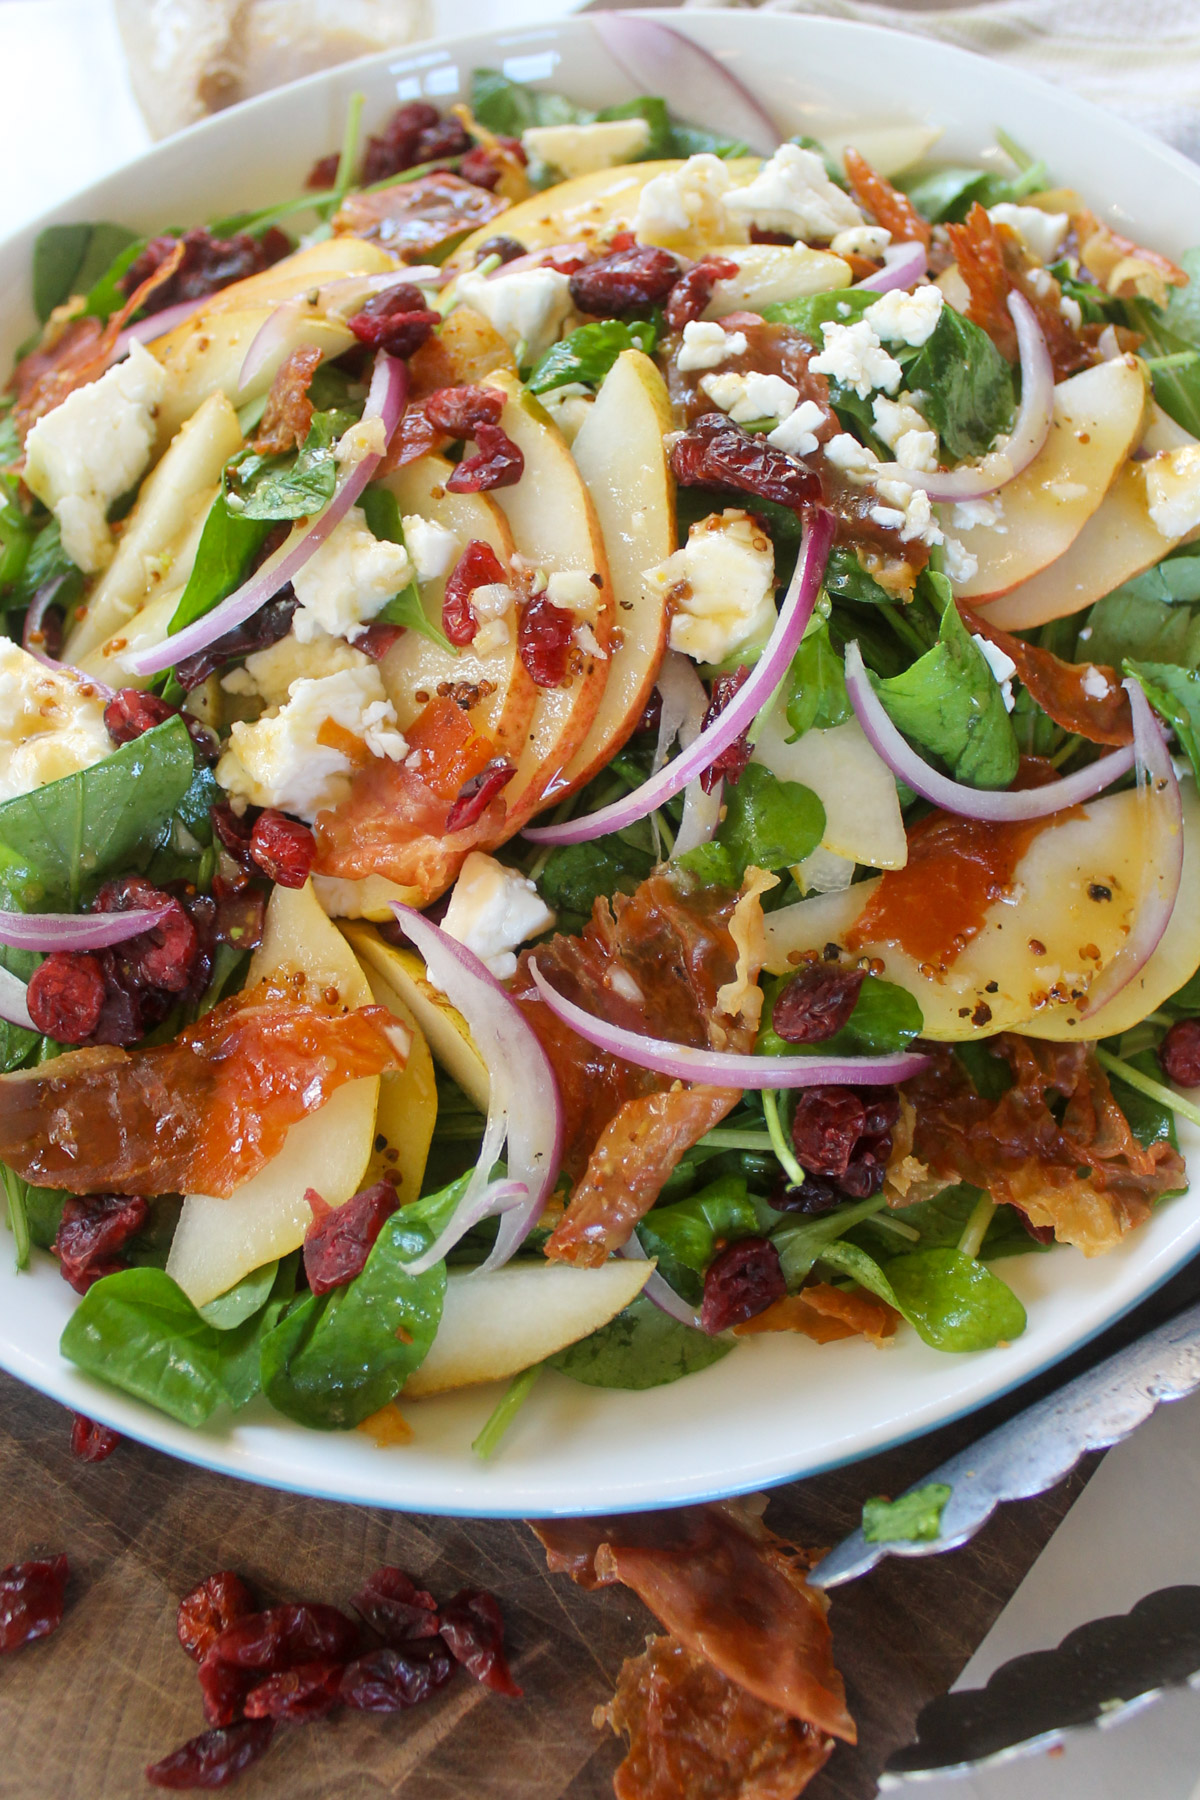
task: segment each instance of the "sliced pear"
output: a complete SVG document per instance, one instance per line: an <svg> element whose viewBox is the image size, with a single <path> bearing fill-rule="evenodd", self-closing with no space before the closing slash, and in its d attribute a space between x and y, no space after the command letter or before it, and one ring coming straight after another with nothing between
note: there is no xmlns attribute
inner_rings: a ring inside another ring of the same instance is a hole
<svg viewBox="0 0 1200 1800"><path fill-rule="evenodd" d="M279 1154L228 1198L198 1195L186 1197L168 1260L168 1271L197 1306L230 1288L253 1269L300 1246L312 1216L304 1191L313 1186L331 1206L340 1205L358 1191L371 1157L380 1084L378 1077L365 1077L338 1087L324 1106L292 1126ZM252 960L247 980L250 987L271 975L301 972L320 990L334 988L349 1008L372 1004L371 988L351 949L318 905L310 883L300 890L275 887L268 908L263 942Z"/></svg>
<svg viewBox="0 0 1200 1800"><path fill-rule="evenodd" d="M717 280L703 318L714 320L739 310L762 311L765 306L844 287L851 283L851 268L841 257L801 245L750 244L716 247L707 253L713 257L726 258L738 265L738 275Z"/></svg>
<svg viewBox="0 0 1200 1800"><path fill-rule="evenodd" d="M1065 553L1100 505L1141 431L1145 406L1145 384L1135 357L1125 356L1086 369L1055 386L1052 428L1044 448L1025 471L1004 486L1000 496L1002 516L996 527L979 525L960 531L947 512L944 523L978 563L974 576L954 584L956 596L974 601L994 598L1031 579Z"/></svg>
<svg viewBox="0 0 1200 1800"><path fill-rule="evenodd" d="M848 147L854 147L875 171L887 178L909 170L924 158L945 133L943 125L902 122L886 124L869 119L853 125L840 118L818 132L814 123L813 130L832 157L840 158Z"/></svg>
<svg viewBox="0 0 1200 1800"><path fill-rule="evenodd" d="M1175 467L1183 454L1192 455L1194 445L1159 452L1150 462L1126 462L1101 505L1062 556L1035 575L986 605L986 618L1009 631L1027 630L1085 609L1106 594L1158 563L1182 538L1163 535L1150 516L1146 480L1147 470L1156 465Z"/></svg>
<svg viewBox="0 0 1200 1800"><path fill-rule="evenodd" d="M316 895L326 915L333 919L389 921L393 918L392 904L397 903L421 907L427 899L420 889L404 887L383 876L373 875L360 879L328 876L316 872L312 878Z"/></svg>
<svg viewBox="0 0 1200 1800"><path fill-rule="evenodd" d="M474 1043L466 1021L442 991L429 982L422 959L415 951L388 944L368 925L346 923L341 930L372 982L376 982L406 1008L417 1022L437 1062L443 1066L483 1114L490 1100L490 1079L487 1068Z"/></svg>
<svg viewBox="0 0 1200 1800"><path fill-rule="evenodd" d="M1024 1026L1034 1035L1056 1038L1095 1037L1101 1014L1089 1018L1079 1000L1124 944L1142 895L1146 857L1141 803L1135 790L1102 798L1039 832L1016 867L1015 899L994 902L981 929L943 974L922 973L915 960L889 942L856 945L856 954L878 960L884 977L910 990L922 1007L925 1037L947 1041L966 1040ZM1102 1010L1104 1018L1137 1020L1159 1005L1200 966L1200 805L1192 782L1184 782L1185 862L1180 894L1167 935L1134 984ZM772 973L789 973L807 952L844 941L879 883L875 879L766 915L767 967Z"/></svg>
<svg viewBox="0 0 1200 1800"><path fill-rule="evenodd" d="M449 1275L440 1326L429 1354L404 1385L405 1400L508 1377L533 1365L600 1328L632 1302L646 1282L654 1263L613 1260L595 1269L581 1269L562 1264L516 1262L489 1273L455 1272Z"/></svg>
<svg viewBox="0 0 1200 1800"><path fill-rule="evenodd" d="M419 1198L438 1111L436 1076L432 1054L413 1014L393 988L368 967L365 972L374 1000L394 1013L408 1028L412 1041L404 1070L387 1072L381 1077L372 1157L364 1179L367 1185L384 1178L393 1181L403 1205Z"/></svg>
<svg viewBox="0 0 1200 1800"><path fill-rule="evenodd" d="M95 588L85 610L67 640L64 653L74 663L92 652L127 624L136 612L166 585L180 586L178 559L182 540L198 536L226 462L242 448L243 439L234 410L224 393L212 393L173 438L156 468L147 478L120 537L114 558Z"/></svg>
<svg viewBox="0 0 1200 1800"><path fill-rule="evenodd" d="M134 675L127 667L129 657L160 646L169 636L169 627L183 592L183 586L174 586L170 591L159 593L138 610L130 622L96 649L78 656L75 660L77 666L112 687L147 687L156 678ZM172 574L187 573L205 520L201 514L189 539L181 548L179 555L172 567Z"/></svg>
<svg viewBox="0 0 1200 1800"><path fill-rule="evenodd" d="M655 365L640 350L623 351L606 378L572 446L572 455L594 503L608 556L620 638L613 649L605 690L591 727L563 775L572 788L583 784L618 750L635 728L652 690L667 642L669 607L666 593L644 579L645 572L665 560L676 549L675 488L662 439L673 423L665 385Z"/></svg>
<svg viewBox="0 0 1200 1800"><path fill-rule="evenodd" d="M817 793L826 811L826 825L820 848L848 861L882 869L902 868L907 861L908 848L894 776L870 744L855 718L826 730L809 729L794 744L787 741L790 731L782 706L777 706L768 717L757 741L752 757L779 779L799 783Z"/></svg>
<svg viewBox="0 0 1200 1800"><path fill-rule="evenodd" d="M443 683L459 682L481 687L485 695L471 710L472 725L495 744L499 753L517 758L535 703L536 689L518 655L514 632L508 643L481 655L471 644L456 651L447 651L419 633L408 629L385 656L379 669L403 730L408 729ZM395 496L403 514L417 514L455 533L460 553L472 539L490 544L507 571L514 547L507 521L499 507L485 494L454 494L445 488L453 467L443 457L424 456L389 475L383 483ZM422 584L421 599L428 620L440 630L446 580L441 578Z"/></svg>

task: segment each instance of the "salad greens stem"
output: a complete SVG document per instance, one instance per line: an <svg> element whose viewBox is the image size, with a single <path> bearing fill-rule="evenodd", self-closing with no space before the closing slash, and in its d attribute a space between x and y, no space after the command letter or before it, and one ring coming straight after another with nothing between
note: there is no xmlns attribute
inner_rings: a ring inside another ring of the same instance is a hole
<svg viewBox="0 0 1200 1800"><path fill-rule="evenodd" d="M921 1235L919 1231L884 1211L873 1215L873 1222L875 1226L911 1242L919 1242Z"/></svg>
<svg viewBox="0 0 1200 1800"><path fill-rule="evenodd" d="M776 1156L792 1183L801 1186L807 1177L786 1140L779 1114L777 1095L772 1090L764 1089L762 1093L762 1101L770 1142Z"/></svg>
<svg viewBox="0 0 1200 1800"><path fill-rule="evenodd" d="M1060 768L1076 751L1084 741L1079 734L1071 734L1049 759L1054 768Z"/></svg>
<svg viewBox="0 0 1200 1800"><path fill-rule="evenodd" d="M28 1266L30 1251L30 1235L26 1205L27 1185L15 1172L5 1165L0 1165L0 1178L3 1182L7 1203L8 1223L14 1239L16 1269L21 1270Z"/></svg>
<svg viewBox="0 0 1200 1800"><path fill-rule="evenodd" d="M918 634L903 617L897 608L891 604L881 604L876 608L880 614L885 617L899 638L919 656L924 654L928 647Z"/></svg>
<svg viewBox="0 0 1200 1800"><path fill-rule="evenodd" d="M723 1150L756 1151L764 1154L774 1146L770 1134L751 1130L722 1130L718 1128L706 1134L700 1142L703 1147Z"/></svg>
<svg viewBox="0 0 1200 1800"><path fill-rule="evenodd" d="M346 121L333 190L330 203L331 209L338 204L353 184L354 171L357 164L361 134L362 115L365 102L365 93L356 90L349 98Z"/></svg>
<svg viewBox="0 0 1200 1800"><path fill-rule="evenodd" d="M961 1254L973 1258L978 1256L988 1229L997 1209L995 1201L985 1192L980 1198L973 1209L958 1245Z"/></svg>
<svg viewBox="0 0 1200 1800"><path fill-rule="evenodd" d="M537 1363L516 1375L472 1444L472 1451L483 1460L489 1459L496 1451L519 1411L524 1404L543 1369L544 1364Z"/></svg>
<svg viewBox="0 0 1200 1800"><path fill-rule="evenodd" d="M1035 160L1031 154L1023 149L1003 128L997 127L995 134L997 144L1008 156L1022 173L1035 166Z"/></svg>
<svg viewBox="0 0 1200 1800"><path fill-rule="evenodd" d="M1142 357L1144 364L1152 373L1162 370L1168 370L1193 365L1200 359L1200 351L1188 350L1155 357Z"/></svg>
<svg viewBox="0 0 1200 1800"><path fill-rule="evenodd" d="M1097 1046L1095 1054L1102 1067L1116 1075L1129 1086L1200 1127L1200 1106L1183 1098L1172 1089L1144 1074L1129 1063Z"/></svg>

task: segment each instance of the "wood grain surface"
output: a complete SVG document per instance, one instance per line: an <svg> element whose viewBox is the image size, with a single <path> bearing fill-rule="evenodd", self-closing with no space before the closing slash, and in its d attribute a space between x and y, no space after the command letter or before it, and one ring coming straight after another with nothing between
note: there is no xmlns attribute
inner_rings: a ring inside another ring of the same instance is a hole
<svg viewBox="0 0 1200 1800"><path fill-rule="evenodd" d="M0 1797L10 1800L121 1800L149 1793L142 1767L203 1728L195 1671L174 1640L179 1596L218 1567L235 1567L268 1599L316 1598L346 1605L364 1575L384 1560L402 1565L443 1598L465 1585L489 1586L502 1601L523 1701L498 1699L461 1674L432 1702L406 1716L355 1716L280 1732L267 1757L229 1790L246 1800L287 1794L289 1800L370 1800L607 1800L620 1746L590 1725L593 1707L607 1699L623 1657L639 1650L654 1621L624 1589L588 1594L547 1573L540 1548L523 1524L425 1517L307 1499L196 1470L126 1440L105 1464L83 1466L68 1451L69 1416L50 1401L0 1376L0 1564L62 1549L74 1570L61 1630L0 1663ZM810 1800L869 1800L887 1754L910 1739L917 1711L953 1681L1081 1489L1085 1468L1046 1498L1003 1509L971 1546L921 1563L887 1560L867 1578L835 1593L832 1614L836 1650L861 1734L858 1749L840 1748L809 1791ZM898 1491L1069 1373L1200 1296L1199 1263L1071 1363L979 1415L884 1455L774 1492L769 1524L807 1546L830 1545L857 1524L865 1497Z"/></svg>

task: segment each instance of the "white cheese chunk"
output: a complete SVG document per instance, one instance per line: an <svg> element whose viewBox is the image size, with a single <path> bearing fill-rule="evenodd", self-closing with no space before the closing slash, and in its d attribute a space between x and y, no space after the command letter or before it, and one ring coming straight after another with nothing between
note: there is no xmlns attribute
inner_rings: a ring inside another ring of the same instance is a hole
<svg viewBox="0 0 1200 1800"><path fill-rule="evenodd" d="M886 228L863 224L841 231L831 241L830 248L836 255L857 255L870 258L878 258L891 241L892 235Z"/></svg>
<svg viewBox="0 0 1200 1800"><path fill-rule="evenodd" d="M708 152L690 156L680 168L651 178L641 189L631 228L639 241L668 246L695 235L706 243L747 242L748 230L726 208L733 186L729 170L724 160Z"/></svg>
<svg viewBox="0 0 1200 1800"><path fill-rule="evenodd" d="M58 518L65 552L84 573L98 572L112 556L112 542L106 515L111 503L134 488L148 467L155 441L157 409L165 392L167 377L164 367L137 342L132 343L129 356L92 383L73 391L62 403L36 422L27 436L25 478L30 489Z"/></svg>
<svg viewBox="0 0 1200 1800"><path fill-rule="evenodd" d="M953 584L962 584L972 579L978 573L978 558L958 540L952 537L946 537L944 543L943 561L945 575Z"/></svg>
<svg viewBox="0 0 1200 1800"><path fill-rule="evenodd" d="M1010 713L1015 705L1012 687L1012 678L1016 672L1016 664L1002 649L976 632L971 638L980 651L1000 686L1004 705Z"/></svg>
<svg viewBox="0 0 1200 1800"><path fill-rule="evenodd" d="M826 242L842 231L863 225L862 213L848 194L830 180L821 157L813 151L786 142L774 153L748 185L732 190L725 202L730 214L764 230L781 231L807 243L817 240Z"/></svg>
<svg viewBox="0 0 1200 1800"><path fill-rule="evenodd" d="M714 369L731 358L744 354L748 346L748 340L743 332L726 332L718 322L693 320L684 325L682 344L677 354L676 365L680 373Z"/></svg>
<svg viewBox="0 0 1200 1800"><path fill-rule="evenodd" d="M472 851L464 862L442 921L442 930L476 955L499 981L511 978L517 969L516 948L554 926L555 915L538 893L533 881L482 852Z"/></svg>
<svg viewBox="0 0 1200 1800"><path fill-rule="evenodd" d="M863 317L882 342L897 342L913 347L923 346L932 334L940 318L945 299L942 290L932 283L917 287L911 294L900 287L886 292L864 312Z"/></svg>
<svg viewBox="0 0 1200 1800"><path fill-rule="evenodd" d="M1200 444L1181 448L1153 458L1144 465L1150 517L1156 528L1165 539L1180 539L1200 524Z"/></svg>
<svg viewBox="0 0 1200 1800"><path fill-rule="evenodd" d="M850 433L839 433L824 445L824 455L834 466L853 479L862 480L872 476L878 465L878 459L874 452L862 444Z"/></svg>
<svg viewBox="0 0 1200 1800"><path fill-rule="evenodd" d="M926 419L912 403L910 394L901 394L896 402L883 395L875 395L872 406L876 434L895 454L897 460L903 467L932 472L937 468L938 437Z"/></svg>
<svg viewBox="0 0 1200 1800"><path fill-rule="evenodd" d="M383 606L413 580L413 565L404 546L375 538L360 507L353 506L293 578L292 585L300 606L293 618L293 633L302 643L312 639L319 630L334 636L355 637Z"/></svg>
<svg viewBox="0 0 1200 1800"><path fill-rule="evenodd" d="M259 806L276 807L310 821L349 796L351 774L374 756L400 762L408 750L376 665L368 664L315 679L297 679L291 685L286 703L252 724L234 722L227 749L216 767L216 780L231 795Z"/></svg>
<svg viewBox="0 0 1200 1800"><path fill-rule="evenodd" d="M1055 260L1069 229L1070 221L1067 213L1047 212L1035 207L1009 203L1000 203L988 209L989 218L996 223L1009 226L1019 237L1025 249L1045 264Z"/></svg>
<svg viewBox="0 0 1200 1800"><path fill-rule="evenodd" d="M583 620L593 621L597 619L602 587L592 580L591 574L585 571L552 571L547 578L545 592L551 603Z"/></svg>
<svg viewBox="0 0 1200 1800"><path fill-rule="evenodd" d="M221 680L221 687L232 695L263 699L270 706L282 706L287 699L292 683L301 680L315 680L351 669L365 669L372 666L369 658L340 637L334 637L318 628L311 637L302 642L291 633L274 644L247 657L243 666L229 671Z"/></svg>
<svg viewBox="0 0 1200 1800"><path fill-rule="evenodd" d="M522 133L521 142L527 154L554 169L564 178L573 178L630 162L646 149L651 136L649 123L640 117L623 120L598 121L586 124L530 127Z"/></svg>
<svg viewBox="0 0 1200 1800"><path fill-rule="evenodd" d="M475 653L482 656L490 654L511 642L513 616L519 595L515 588L505 583L489 583L478 586L472 591L470 605L479 627L471 643Z"/></svg>
<svg viewBox="0 0 1200 1800"><path fill-rule="evenodd" d="M861 319L845 325L834 321L822 323L823 350L808 363L812 371L825 374L865 398L876 388L893 395L900 386L902 371L900 365L883 347L879 336L865 315Z"/></svg>
<svg viewBox="0 0 1200 1800"><path fill-rule="evenodd" d="M668 590L674 609L670 627L670 647L702 663L720 663L745 646L764 642L775 624L774 583L774 553L770 538L749 514L739 509L729 509L692 525L687 544L661 564L645 573L644 579L654 590Z"/></svg>
<svg viewBox="0 0 1200 1800"><path fill-rule="evenodd" d="M706 375L700 381L700 388L720 410L726 412L734 422L743 423L765 418L784 419L795 409L799 398L798 390L780 376L751 371L743 375L735 372Z"/></svg>
<svg viewBox="0 0 1200 1800"><path fill-rule="evenodd" d="M804 400L768 434L768 443L792 456L802 457L812 454L818 447L817 429L824 423L825 415L821 407L813 400Z"/></svg>
<svg viewBox="0 0 1200 1800"><path fill-rule="evenodd" d="M482 314L516 351L519 347L526 361L533 362L560 339L562 327L573 310L568 277L553 269L535 268L504 275L503 270L490 278L471 270L457 277L455 298Z"/></svg>
<svg viewBox="0 0 1200 1800"><path fill-rule="evenodd" d="M417 581L421 584L447 576L458 560L462 547L461 541L455 532L435 521L426 519L418 515L405 515L402 520L405 545L414 568Z"/></svg>
<svg viewBox="0 0 1200 1800"><path fill-rule="evenodd" d="M1096 665L1087 664L1082 685L1084 693L1089 697L1098 701L1106 699L1112 690L1108 679Z"/></svg>
<svg viewBox="0 0 1200 1800"><path fill-rule="evenodd" d="M105 694L85 678L68 669L50 669L7 638L0 638L0 801L24 794L97 763L116 748L104 725Z"/></svg>

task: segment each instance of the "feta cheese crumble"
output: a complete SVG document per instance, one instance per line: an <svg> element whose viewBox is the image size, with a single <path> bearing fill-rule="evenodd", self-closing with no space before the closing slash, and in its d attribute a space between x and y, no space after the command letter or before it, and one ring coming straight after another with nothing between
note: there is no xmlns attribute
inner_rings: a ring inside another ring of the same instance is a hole
<svg viewBox="0 0 1200 1800"><path fill-rule="evenodd" d="M166 369L141 345L134 341L128 357L92 383L78 389L33 425L26 442L25 482L59 520L64 551L83 573L95 573L109 561L113 549L106 513L113 502L136 486L149 464L156 436L156 414L167 385Z"/></svg>
<svg viewBox="0 0 1200 1800"><path fill-rule="evenodd" d="M913 347L921 347L928 341L939 321L945 301L943 291L934 284L919 286L911 293L899 288L886 292L864 312L863 317L882 342L897 342Z"/></svg>
<svg viewBox="0 0 1200 1800"><path fill-rule="evenodd" d="M722 159L708 152L690 156L680 168L651 178L641 189L631 227L638 241L668 246L696 234L706 243L747 242L747 227L726 209L733 186L728 166Z"/></svg>
<svg viewBox="0 0 1200 1800"><path fill-rule="evenodd" d="M1012 688L1012 678L1016 672L1016 664L1002 649L978 633L973 633L972 639L987 663L1001 689L1002 698L1006 710L1012 712L1015 703Z"/></svg>
<svg viewBox="0 0 1200 1800"><path fill-rule="evenodd" d="M471 594L471 608L478 623L478 628L471 646L477 655L485 656L505 647L512 641L512 619L519 596L515 588L505 583L490 583L477 586Z"/></svg>
<svg viewBox="0 0 1200 1800"><path fill-rule="evenodd" d="M349 795L351 774L375 756L398 762L408 753L394 709L385 692L377 666L364 659L368 666L350 668L314 679L293 680L286 703L252 723L234 722L227 748L216 768L216 780L228 793L254 805L279 808L311 822L321 812L338 805Z"/></svg>
<svg viewBox="0 0 1200 1800"><path fill-rule="evenodd" d="M813 372L822 373L852 390L863 400L877 388L894 395L903 377L900 365L883 347L879 335L865 316L847 325L831 321L822 324L823 348L820 354L810 360L809 367Z"/></svg>
<svg viewBox="0 0 1200 1800"><path fill-rule="evenodd" d="M436 522L417 515L405 515L402 520L405 545L414 568L416 581L421 585L448 575L457 561L462 548L460 539L454 531Z"/></svg>
<svg viewBox="0 0 1200 1800"><path fill-rule="evenodd" d="M1087 664L1082 684L1083 691L1089 698L1099 701L1106 699L1111 692L1111 685L1106 676L1095 665Z"/></svg>
<svg viewBox="0 0 1200 1800"><path fill-rule="evenodd" d="M1170 541L1182 538L1200 523L1200 445L1185 447L1151 459L1144 466L1150 518L1161 535Z"/></svg>
<svg viewBox="0 0 1200 1800"><path fill-rule="evenodd" d="M527 154L552 168L565 178L573 178L635 160L648 145L651 133L649 123L640 117L623 120L597 121L585 124L531 127L522 132L521 143Z"/></svg>
<svg viewBox="0 0 1200 1800"><path fill-rule="evenodd" d="M955 529L968 530L979 527L992 530L1002 535L1008 531L1003 522L1003 502L998 498L990 499L984 498L961 501L954 504L950 520Z"/></svg>
<svg viewBox="0 0 1200 1800"><path fill-rule="evenodd" d="M744 354L748 347L748 340L743 332L726 332L719 323L694 320L685 324L682 344L676 358L676 365L680 373L715 369L724 361Z"/></svg>
<svg viewBox="0 0 1200 1800"><path fill-rule="evenodd" d="M69 668L51 669L7 638L0 638L0 800L8 800L95 764L115 748L103 723L106 694Z"/></svg>
<svg viewBox="0 0 1200 1800"><path fill-rule="evenodd" d="M734 217L765 230L784 232L807 243L816 240L827 242L842 231L863 226L862 214L850 196L830 180L821 157L813 151L786 142L764 163L750 184L732 190L726 198L726 208Z"/></svg>
<svg viewBox="0 0 1200 1800"><path fill-rule="evenodd" d="M701 390L736 423L745 423L765 418L784 419L795 410L799 397L798 390L781 376L751 371L745 374L733 372L705 375L699 383Z"/></svg>
<svg viewBox="0 0 1200 1800"><path fill-rule="evenodd" d="M894 453L899 464L915 470L932 471L938 467L937 455L938 443L937 433L911 401L911 395L903 392L896 402L883 395L875 396L872 406L876 434Z"/></svg>
<svg viewBox="0 0 1200 1800"><path fill-rule="evenodd" d="M960 540L947 536L944 541L943 562L945 575L955 585L964 584L973 578L978 571L978 558L962 544Z"/></svg>
<svg viewBox="0 0 1200 1800"><path fill-rule="evenodd" d="M761 526L742 509L726 509L692 525L687 544L658 566L645 572L644 579L652 589L668 590L674 607L669 636L670 647L702 663L720 663L748 644L764 642L775 624L773 545Z"/></svg>
<svg viewBox="0 0 1200 1800"><path fill-rule="evenodd" d="M772 446L796 457L811 455L818 447L817 431L824 421L825 415L821 406L811 400L804 400L769 433L767 440Z"/></svg>
<svg viewBox="0 0 1200 1800"><path fill-rule="evenodd" d="M300 642L311 641L318 632L354 638L383 606L413 580L413 565L404 546L375 538L360 507L353 506L293 578L292 586L300 604L293 621L293 633Z"/></svg>
<svg viewBox="0 0 1200 1800"><path fill-rule="evenodd" d="M892 240L892 233L884 227L863 224L840 231L831 241L830 248L834 254L846 256L855 255L871 258L879 257Z"/></svg>
<svg viewBox="0 0 1200 1800"><path fill-rule="evenodd" d="M1045 212L1039 208L1010 203L1000 203L988 209L988 216L994 223L1006 225L1016 233L1024 248L1044 264L1055 260L1068 232L1070 221L1067 213Z"/></svg>
<svg viewBox="0 0 1200 1800"><path fill-rule="evenodd" d="M281 707L286 701L293 683L302 680L312 681L348 670L366 669L372 666L368 657L341 638L332 636L318 628L309 639L302 641L290 633L272 645L248 656L242 666L231 670L221 678L221 688L233 696L262 699L269 706Z"/></svg>
<svg viewBox="0 0 1200 1800"><path fill-rule="evenodd" d="M457 277L455 299L484 315L515 351L520 346L526 359L532 362L558 341L564 324L573 310L568 277L552 269L536 268L488 277L471 270Z"/></svg>
<svg viewBox="0 0 1200 1800"><path fill-rule="evenodd" d="M583 620L594 621L598 615L603 588L593 580L591 574L585 571L553 571L548 574L544 591L551 603Z"/></svg>
<svg viewBox="0 0 1200 1800"><path fill-rule="evenodd" d="M510 979L517 970L516 947L554 926L555 915L537 892L535 882L480 851L472 851L465 859L441 924L443 931L475 954L498 980Z"/></svg>

